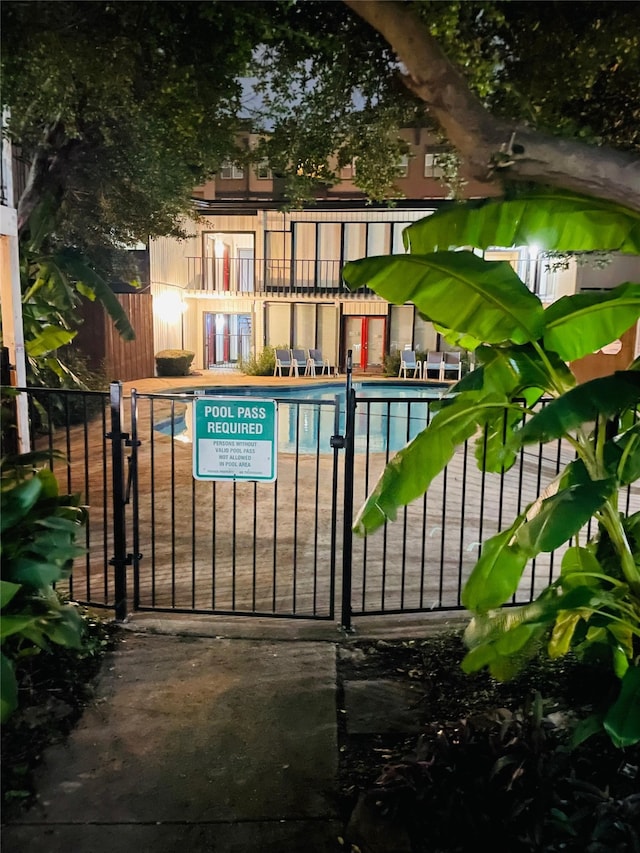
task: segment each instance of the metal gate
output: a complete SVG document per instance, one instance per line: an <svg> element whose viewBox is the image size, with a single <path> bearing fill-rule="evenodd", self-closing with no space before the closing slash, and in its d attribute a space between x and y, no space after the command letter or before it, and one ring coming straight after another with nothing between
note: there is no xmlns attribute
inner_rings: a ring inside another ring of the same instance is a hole
<svg viewBox="0 0 640 853"><path fill-rule="evenodd" d="M50 463L65 491L80 492L91 509L85 533L86 557L77 559L67 592L77 602L115 609L118 620L135 610L333 620L337 617L346 630L358 616L462 610L461 591L480 553L480 543L509 524L574 455L571 446L561 443L524 449L513 467L500 475L486 475L477 467L472 446L460 448L423 498L400 511L398 519L365 539L352 536L353 517L392 455L431 420L431 402L410 393L411 383L403 384L403 397L385 396L378 387L368 394L353 385L349 369L342 399L294 400L278 397L279 436L278 477L275 483L197 481L193 478L190 424L192 394L133 394L126 406L120 382L111 385L110 394L23 389L29 395L33 444L37 449L60 450L68 457L66 467L52 453ZM540 554L527 568L511 604L530 602L558 574L560 553ZM626 488L626 511L640 509L640 488L636 484Z"/></svg>

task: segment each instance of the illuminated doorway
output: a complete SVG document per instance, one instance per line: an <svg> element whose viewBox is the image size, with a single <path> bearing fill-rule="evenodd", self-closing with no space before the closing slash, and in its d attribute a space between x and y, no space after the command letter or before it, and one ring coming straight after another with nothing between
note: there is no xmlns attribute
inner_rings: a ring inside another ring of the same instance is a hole
<svg viewBox="0 0 640 853"><path fill-rule="evenodd" d="M251 315L242 314L205 313L205 363L209 369L219 366L228 366L237 365L239 361L247 360L251 353Z"/></svg>

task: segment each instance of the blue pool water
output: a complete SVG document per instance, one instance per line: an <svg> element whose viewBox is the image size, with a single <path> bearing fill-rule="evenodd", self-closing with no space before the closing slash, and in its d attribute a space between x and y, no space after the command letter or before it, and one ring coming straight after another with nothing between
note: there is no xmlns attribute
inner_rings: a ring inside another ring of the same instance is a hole
<svg viewBox="0 0 640 853"><path fill-rule="evenodd" d="M335 432L335 411L333 403L338 400L340 413L338 431L344 435L345 423L345 383L328 383L311 387L261 387L249 386L237 388L215 387L194 390L194 395L234 397L243 396L276 400L278 404L278 452L331 453L330 438ZM355 382L352 386L356 392L355 445L356 452L394 452L400 449L427 425L429 402L440 398L447 387L376 382L368 384ZM177 404L172 430L171 419L154 424L157 432L174 436L175 440L190 441L189 418L185 418L187 404Z"/></svg>

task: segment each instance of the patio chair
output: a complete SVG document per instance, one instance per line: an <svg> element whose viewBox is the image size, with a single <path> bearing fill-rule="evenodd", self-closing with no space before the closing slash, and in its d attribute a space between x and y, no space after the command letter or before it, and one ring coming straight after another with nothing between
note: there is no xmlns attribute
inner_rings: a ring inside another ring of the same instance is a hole
<svg viewBox="0 0 640 853"><path fill-rule="evenodd" d="M439 351L433 351L428 353L423 367L423 379L437 379L442 381L444 377L444 354Z"/></svg>
<svg viewBox="0 0 640 853"><path fill-rule="evenodd" d="M316 376L319 369L320 375L324 375L325 371L327 375L330 375L331 370L329 361L323 357L320 349L309 349L309 356L306 363L305 376Z"/></svg>
<svg viewBox="0 0 640 853"><path fill-rule="evenodd" d="M302 349L292 349L292 360L296 376L299 376L301 371L306 368L306 364L308 359L308 354L306 350Z"/></svg>
<svg viewBox="0 0 640 853"><path fill-rule="evenodd" d="M276 358L275 359L274 376L278 375L282 377L283 373L282 374L283 369L288 372L284 375L293 376L298 376L298 366L292 355L292 351L288 349L275 349Z"/></svg>
<svg viewBox="0 0 640 853"><path fill-rule="evenodd" d="M460 352L444 352L443 374L443 378L457 381L461 378L461 356Z"/></svg>
<svg viewBox="0 0 640 853"><path fill-rule="evenodd" d="M421 361L416 359L416 355L415 351L405 350L401 352L401 357L399 373L399 377L408 378L408 371L413 370L413 378L420 378L422 365Z"/></svg>

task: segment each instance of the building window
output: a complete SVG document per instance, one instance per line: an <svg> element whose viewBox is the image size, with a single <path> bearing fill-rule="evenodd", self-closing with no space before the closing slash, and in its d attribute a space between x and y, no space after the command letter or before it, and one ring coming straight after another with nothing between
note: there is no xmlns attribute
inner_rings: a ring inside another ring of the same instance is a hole
<svg viewBox="0 0 640 853"><path fill-rule="evenodd" d="M409 170L409 158L406 154L401 156L398 162L397 167L397 177L407 177Z"/></svg>
<svg viewBox="0 0 640 853"><path fill-rule="evenodd" d="M255 168L256 177L261 180L272 180L272 172L267 159L259 161Z"/></svg>
<svg viewBox="0 0 640 853"><path fill-rule="evenodd" d="M221 166L220 171L220 177L223 179L240 179L244 178L244 169L240 166L234 164L229 161L224 161Z"/></svg>
<svg viewBox="0 0 640 853"><path fill-rule="evenodd" d="M424 157L424 177L426 178L437 179L443 177L443 170L440 163L438 153L426 153Z"/></svg>
<svg viewBox="0 0 640 853"><path fill-rule="evenodd" d="M347 180L353 179L356 175L356 159L354 158L351 163L341 168L340 175L342 179Z"/></svg>

